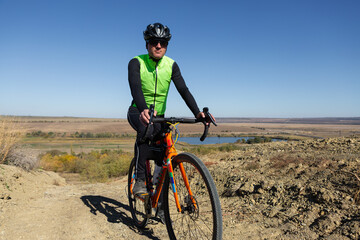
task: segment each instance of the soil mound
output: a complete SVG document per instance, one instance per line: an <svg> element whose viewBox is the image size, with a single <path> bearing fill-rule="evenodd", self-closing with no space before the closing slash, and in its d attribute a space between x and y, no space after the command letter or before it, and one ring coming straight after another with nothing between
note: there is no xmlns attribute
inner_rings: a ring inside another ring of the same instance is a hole
<svg viewBox="0 0 360 240"><path fill-rule="evenodd" d="M220 162L210 167L217 184L218 190L221 196L224 219L225 237L243 236L244 239L360 239L360 209L359 202L360 180L358 176L360 163L360 139L350 139L340 138L294 142L280 142L247 146L242 149L220 156Z"/></svg>
<svg viewBox="0 0 360 240"><path fill-rule="evenodd" d="M59 175L53 172L43 171L42 170L26 171L18 167L6 165L0 165L0 207L1 207L7 204L11 204L19 200L24 200L33 198L40 194L43 194L43 190L48 187L54 185L61 186L66 184L65 179L60 177Z"/></svg>

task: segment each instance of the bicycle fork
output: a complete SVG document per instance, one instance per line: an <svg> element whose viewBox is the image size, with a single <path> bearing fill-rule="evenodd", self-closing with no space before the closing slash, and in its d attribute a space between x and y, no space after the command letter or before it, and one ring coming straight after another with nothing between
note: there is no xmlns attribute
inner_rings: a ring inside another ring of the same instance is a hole
<svg viewBox="0 0 360 240"><path fill-rule="evenodd" d="M173 192L178 212L184 213L186 209L182 209L179 198L178 193L176 189L175 177L174 176L172 164L170 160L170 158L167 159L167 164L169 175L171 187ZM197 207L196 201L191 190L190 186L183 163L179 163L179 167L181 174L182 177L188 193L188 196L190 197L193 207L194 205L194 207L196 211Z"/></svg>

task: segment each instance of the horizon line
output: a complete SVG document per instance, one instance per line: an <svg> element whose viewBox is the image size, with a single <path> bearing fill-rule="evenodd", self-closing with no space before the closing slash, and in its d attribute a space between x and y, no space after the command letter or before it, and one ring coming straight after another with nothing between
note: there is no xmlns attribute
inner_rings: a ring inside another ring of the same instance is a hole
<svg viewBox="0 0 360 240"><path fill-rule="evenodd" d="M216 117L216 119L355 119L359 118L360 120L360 116L352 117L347 116L347 117L334 116L328 117L323 117L319 116L317 117ZM34 115L10 115L0 114L1 117L24 117L45 118L78 118L99 119L128 119L125 117L95 117L75 116L54 116ZM194 117L186 116L179 116L179 118L192 118Z"/></svg>

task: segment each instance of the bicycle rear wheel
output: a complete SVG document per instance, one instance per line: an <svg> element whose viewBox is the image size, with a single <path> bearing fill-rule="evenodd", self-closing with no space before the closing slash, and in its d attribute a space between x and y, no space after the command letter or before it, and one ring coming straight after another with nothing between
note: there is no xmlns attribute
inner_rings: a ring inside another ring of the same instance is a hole
<svg viewBox="0 0 360 240"><path fill-rule="evenodd" d="M201 160L189 153L181 153L172 160L176 189L178 194L182 212L178 212L174 196L170 182L169 177L165 180L164 198L165 210L165 220L170 239L222 239L222 218L220 202L214 182L208 170ZM191 196L186 188L185 183L180 171L180 164L184 167L192 194Z"/></svg>
<svg viewBox="0 0 360 240"><path fill-rule="evenodd" d="M135 196L136 195L132 194L132 189L134 185L135 181L135 160L134 158L131 162L128 175L128 195L130 210L135 226L139 228L144 228L148 222L145 205L145 200Z"/></svg>

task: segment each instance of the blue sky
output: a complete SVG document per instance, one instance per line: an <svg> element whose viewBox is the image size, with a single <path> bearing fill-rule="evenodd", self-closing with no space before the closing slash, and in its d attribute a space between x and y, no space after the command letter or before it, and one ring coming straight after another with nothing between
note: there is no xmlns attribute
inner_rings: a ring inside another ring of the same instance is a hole
<svg viewBox="0 0 360 240"><path fill-rule="evenodd" d="M201 1L166 1L64 0L60 1L40 0L0 0L0 115L105 117L125 118L131 99L127 77L127 64L132 57L146 52L142 32L149 23L160 22L170 27L173 37L169 45L167 55L176 61L190 90L201 108L207 105L216 117L360 117L360 0L311 0ZM192 116L172 84L168 101L167 116Z"/></svg>

